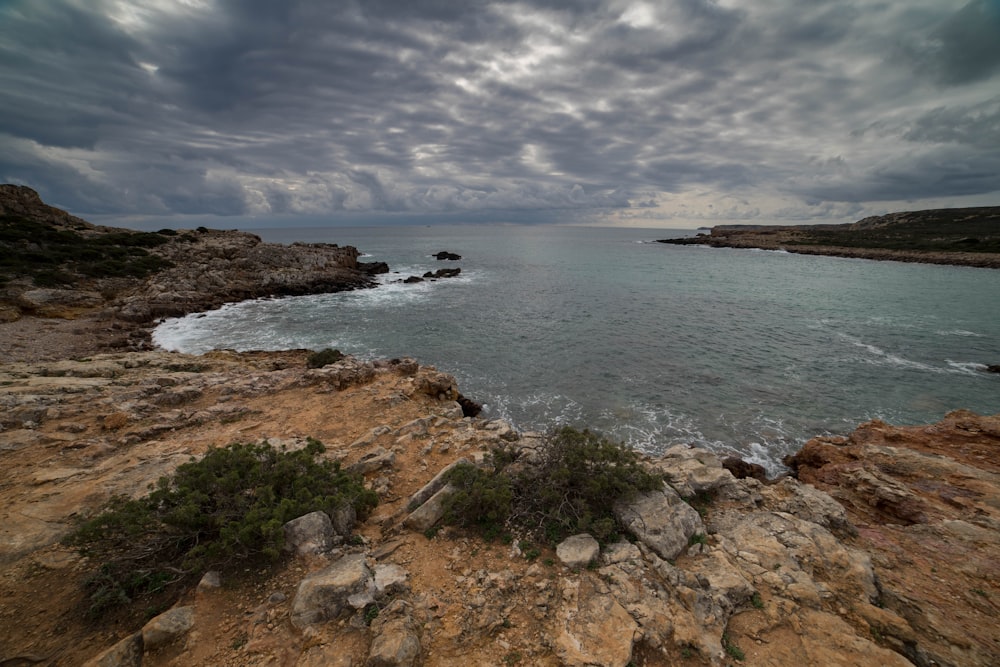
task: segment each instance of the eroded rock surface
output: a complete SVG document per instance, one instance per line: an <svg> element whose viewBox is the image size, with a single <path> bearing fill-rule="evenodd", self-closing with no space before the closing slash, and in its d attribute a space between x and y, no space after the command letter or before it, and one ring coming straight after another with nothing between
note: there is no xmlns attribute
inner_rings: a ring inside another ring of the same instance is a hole
<svg viewBox="0 0 1000 667"><path fill-rule="evenodd" d="M1000 611L1000 511L1000 416L980 416L967 411L954 411L936 425L897 428L876 420L862 425L847 438L814 438L789 460L801 480L827 492L846 508L848 518L858 529L857 545L870 553L882 590L882 604L907 620L916 635L915 646L908 651L919 661L960 665L1000 665L1000 638L983 628L997 627Z"/></svg>
<svg viewBox="0 0 1000 667"><path fill-rule="evenodd" d="M544 439L501 422L467 418L454 400L454 378L414 362L348 362L350 382L329 382L306 368L307 351L275 353L218 352L196 357L154 352L100 355L84 360L0 365L0 397L5 417L0 446L8 482L0 487L0 621L17 631L1 655L60 655L64 665L121 655L126 664L160 665L479 664L737 664L733 655L744 654L745 664L995 665L996 540L997 419L956 412L940 425L901 429L873 422L846 439L817 439L804 448L796 464L799 476L765 484L752 477L736 479L712 452L683 446L646 462L669 480L663 489L620 508L635 541L606 545L596 559L562 561L559 551L547 547L532 561L515 544L485 543L429 519L424 524L407 518L433 509L447 469L459 461L482 465L492 448L503 445L524 466L536 461ZM72 514L92 512L109 494L143 494L149 483L212 446L259 438L292 450L306 446L308 435L326 442L326 456L361 471L382 502L366 522L330 517L318 528L288 542L305 548L309 558L293 560L266 580L229 578L224 586L201 584L180 600L196 621L159 647L142 646L141 626L99 634L78 621L78 582L93 566L56 542L72 526ZM31 628L6 623L20 617L52 619Z"/></svg>

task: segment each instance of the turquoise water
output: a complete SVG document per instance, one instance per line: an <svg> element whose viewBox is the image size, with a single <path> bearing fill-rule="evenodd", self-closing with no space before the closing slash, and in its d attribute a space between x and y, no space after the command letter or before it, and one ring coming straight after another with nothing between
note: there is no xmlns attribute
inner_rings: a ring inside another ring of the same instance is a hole
<svg viewBox="0 0 1000 667"><path fill-rule="evenodd" d="M214 348L265 349L333 347L365 358L411 356L455 375L464 394L485 404L487 417L503 417L521 428L543 430L557 423L593 427L651 453L680 442L702 444L780 469L780 458L816 434L849 432L858 423L875 417L899 424L932 422L960 406L984 413L1000 413L1000 375L984 373L984 365L1000 362L1000 271L796 255L777 252L670 246L649 241L680 234L675 231L545 226L466 226L253 230L269 241L322 241L355 245L373 260L387 261L393 271L379 288L348 293L247 302L161 324L153 339L165 348L197 353ZM390 282L447 266L461 266L460 277L412 285ZM461 262L442 262L429 256L442 249L462 254Z"/></svg>

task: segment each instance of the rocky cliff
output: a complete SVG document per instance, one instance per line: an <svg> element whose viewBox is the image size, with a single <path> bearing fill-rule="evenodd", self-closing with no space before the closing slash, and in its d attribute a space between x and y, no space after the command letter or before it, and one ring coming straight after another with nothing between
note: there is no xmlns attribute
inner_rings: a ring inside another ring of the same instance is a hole
<svg viewBox="0 0 1000 667"><path fill-rule="evenodd" d="M5 259L0 265L0 321L13 321L24 315L72 318L95 316L122 326L147 325L158 318L214 308L229 302L253 298L339 291L374 285L370 268L358 262L357 249L329 244L271 244L250 233L204 229L175 231L167 229L152 233L96 226L43 203L35 191L23 186L1 185L0 192L0 247Z"/></svg>
<svg viewBox="0 0 1000 667"><path fill-rule="evenodd" d="M519 433L503 422L463 418L453 377L408 361L367 363L348 358L319 369L307 369L305 351L191 356L153 352L101 355L85 360L0 366L0 398L4 414L0 443L5 473L0 502L0 658L42 657L50 664L183 665L457 665L478 664L575 665L839 664L844 665L992 665L1000 659L995 633L1000 591L996 577L999 419L957 412L936 426L901 428L869 423L848 438L814 439L792 463L800 475L772 483L736 478L712 452L678 445L645 464L666 476L663 487L617 509L630 540L602 545L582 534L553 549L520 541L491 543L439 524L440 471L460 460L485 463L492 448L504 444L528 464L544 441L541 434ZM362 474L381 499L373 516L343 533L320 527L293 539L299 553L279 569L218 581L210 576L167 609L151 609L150 617L116 616L95 627L81 618L86 603L80 583L99 566L57 543L77 515L87 515L112 494L142 494L150 482L213 445L264 440L290 448L302 446L307 435L328 443L327 456Z"/></svg>

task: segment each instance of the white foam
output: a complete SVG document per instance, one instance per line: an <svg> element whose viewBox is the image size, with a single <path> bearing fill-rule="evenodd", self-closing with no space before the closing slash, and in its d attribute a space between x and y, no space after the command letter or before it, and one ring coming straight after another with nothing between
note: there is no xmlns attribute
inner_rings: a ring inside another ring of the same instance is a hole
<svg viewBox="0 0 1000 667"><path fill-rule="evenodd" d="M949 367L962 374L978 375L986 371L988 365L975 362L959 362L948 359L945 360Z"/></svg>
<svg viewBox="0 0 1000 667"><path fill-rule="evenodd" d="M869 344L851 335L838 332L838 336L855 346L863 349L870 353L871 357L857 359L861 362L876 365L886 365L909 368L924 371L937 373L948 372L945 368L932 366L921 362L910 360L895 354L888 352L877 346Z"/></svg>
<svg viewBox="0 0 1000 667"><path fill-rule="evenodd" d="M978 337L984 337L984 335L979 333L974 332L965 330L943 330L935 332L939 335L944 336Z"/></svg>

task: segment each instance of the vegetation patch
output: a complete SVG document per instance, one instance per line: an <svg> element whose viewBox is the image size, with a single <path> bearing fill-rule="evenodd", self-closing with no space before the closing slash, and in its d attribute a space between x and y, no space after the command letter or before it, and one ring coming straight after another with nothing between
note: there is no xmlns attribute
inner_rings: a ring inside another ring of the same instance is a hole
<svg viewBox="0 0 1000 667"><path fill-rule="evenodd" d="M307 367L311 369L324 367L324 366L338 362L346 356L338 350L330 348L325 348L323 350L311 353L307 358Z"/></svg>
<svg viewBox="0 0 1000 667"><path fill-rule="evenodd" d="M148 495L138 499L115 498L95 517L81 524L65 541L102 566L86 582L90 603L89 614L97 617L110 610L165 591L178 589L208 569L231 570L237 567L267 567L280 559L284 542L283 523L316 510L332 513L350 504L362 519L376 506L377 495L364 487L362 477L342 471L338 463L318 458L325 446L312 438L304 449L292 452L276 449L269 444L234 444L210 450L204 457L179 466L173 475L161 478Z"/></svg>
<svg viewBox="0 0 1000 667"><path fill-rule="evenodd" d="M977 208L939 209L906 213L900 220L870 224L834 225L800 227L803 232L801 239L787 241L788 245L813 245L922 251L1000 253L1000 207L981 207Z"/></svg>
<svg viewBox="0 0 1000 667"><path fill-rule="evenodd" d="M661 488L663 477L650 472L641 464L635 451L594 432L565 427L550 434L533 463L515 462L511 451L500 449L493 451L491 468L479 468L470 464L455 466L446 479L457 490L446 500L444 520L447 524L468 528L484 535L488 539L514 532L546 544L555 545L569 535L587 532L603 543L615 539L622 529L611 510L616 502L629 500L641 493Z"/></svg>
<svg viewBox="0 0 1000 667"><path fill-rule="evenodd" d="M14 216L0 216L0 284L15 277L28 276L38 287L57 287L73 284L82 278L130 277L141 278L173 265L169 261L149 253L147 249L168 243L171 236L162 233L120 231L100 234L86 234Z"/></svg>

